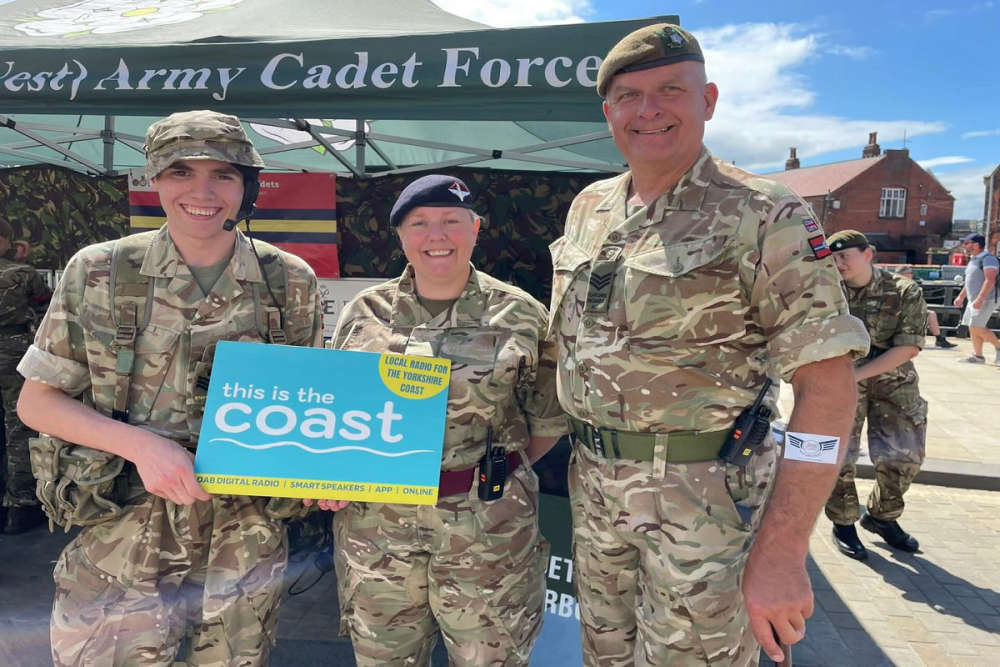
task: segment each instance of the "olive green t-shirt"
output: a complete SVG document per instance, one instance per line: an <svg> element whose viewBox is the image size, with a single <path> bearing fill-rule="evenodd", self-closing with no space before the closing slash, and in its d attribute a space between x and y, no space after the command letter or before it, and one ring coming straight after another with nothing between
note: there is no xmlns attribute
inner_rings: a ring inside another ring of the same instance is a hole
<svg viewBox="0 0 1000 667"><path fill-rule="evenodd" d="M421 305L434 317L449 309L457 300L457 298L440 300L436 299L429 299L424 297L418 296L418 299Z"/></svg>
<svg viewBox="0 0 1000 667"><path fill-rule="evenodd" d="M225 260L213 265L201 267L188 266L195 280L206 296L210 293L212 288L224 272L230 261L229 256Z"/></svg>

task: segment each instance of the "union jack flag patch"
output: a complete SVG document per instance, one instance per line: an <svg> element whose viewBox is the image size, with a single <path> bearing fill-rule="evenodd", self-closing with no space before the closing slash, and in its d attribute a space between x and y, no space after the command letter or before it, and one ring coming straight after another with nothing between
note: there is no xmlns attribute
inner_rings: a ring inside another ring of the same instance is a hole
<svg viewBox="0 0 1000 667"><path fill-rule="evenodd" d="M831 255L832 253L826 243L826 238L822 235L811 237L808 240L814 256L818 259L822 259Z"/></svg>

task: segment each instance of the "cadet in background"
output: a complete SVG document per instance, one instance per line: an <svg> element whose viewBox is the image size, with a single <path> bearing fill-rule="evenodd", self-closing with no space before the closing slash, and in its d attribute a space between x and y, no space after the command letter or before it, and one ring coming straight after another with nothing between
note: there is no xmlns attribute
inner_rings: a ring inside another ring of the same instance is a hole
<svg viewBox="0 0 1000 667"><path fill-rule="evenodd" d="M828 239L844 283L851 314L862 320L871 338L871 350L854 368L859 397L848 453L826 507L826 515L833 523L833 541L842 553L858 560L867 558L867 550L860 540L854 524L859 520L863 528L879 535L891 546L906 552L916 552L919 542L901 528L897 520L904 510L903 496L918 473L925 456L927 403L919 394L918 377L912 360L923 348L927 309L921 289L915 282L874 265L874 251L863 233L853 230L842 230ZM854 480L862 429L867 420L867 448L875 470L876 483L867 501L867 510L862 516Z"/></svg>
<svg viewBox="0 0 1000 667"><path fill-rule="evenodd" d="M9 534L23 533L41 524L44 517L35 493L35 479L32 474L29 458L28 440L33 433L21 422L16 412L17 399L24 381L15 368L31 343L33 325L43 316L52 293L34 268L24 263L18 248L24 248L26 244L15 245L12 227L8 221L0 219L0 393L4 431L0 451L0 493L2 497L0 508L0 531Z"/></svg>

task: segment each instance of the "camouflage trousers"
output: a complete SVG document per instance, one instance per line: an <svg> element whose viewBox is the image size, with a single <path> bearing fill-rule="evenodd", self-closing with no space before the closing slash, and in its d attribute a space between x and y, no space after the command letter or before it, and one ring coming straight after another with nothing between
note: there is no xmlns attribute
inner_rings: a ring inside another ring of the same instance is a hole
<svg viewBox="0 0 1000 667"><path fill-rule="evenodd" d="M751 630L741 590L744 565L765 503L772 489L778 448L770 436L745 469L718 461L681 464L600 459L579 444L574 449L569 476L574 534L573 545L574 577L580 609L584 664L591 667L690 665L757 665L759 648Z"/></svg>
<svg viewBox="0 0 1000 667"><path fill-rule="evenodd" d="M148 493L127 508L122 518L85 528L63 551L54 570L56 593L50 629L54 665L168 666L185 657L177 655L184 639L188 640L186 665L238 666L265 665L275 637L278 604L286 560L285 526L264 516L265 499L242 496L222 496L182 507Z"/></svg>
<svg viewBox="0 0 1000 667"><path fill-rule="evenodd" d="M428 665L439 628L444 638L451 666L525 666L542 623L548 544L537 529L538 481L532 469L522 465L508 477L503 497L493 501L480 501L475 485L469 494L440 498L435 507L377 503L352 503L334 516L335 557L341 613L341 633L350 633L358 666Z"/></svg>
<svg viewBox="0 0 1000 667"><path fill-rule="evenodd" d="M862 429L867 421L868 450L875 472L875 485L867 501L867 511L875 518L887 521L899 518L904 510L903 496L918 473L925 456L927 404L920 396L915 371L908 361L894 373L870 379L859 384L858 406L846 458L825 509L826 516L833 522L840 525L850 525L860 519L860 502L855 483L857 459L859 455Z"/></svg>
<svg viewBox="0 0 1000 667"><path fill-rule="evenodd" d="M19 419L16 412L17 401L24 379L15 368L32 341L29 333L17 334L5 334L0 342L0 393L4 430L3 445L0 449L0 492L2 496L2 505L7 507L37 505L38 501L35 494L36 481L32 475L28 451L28 440L37 434L25 426Z"/></svg>

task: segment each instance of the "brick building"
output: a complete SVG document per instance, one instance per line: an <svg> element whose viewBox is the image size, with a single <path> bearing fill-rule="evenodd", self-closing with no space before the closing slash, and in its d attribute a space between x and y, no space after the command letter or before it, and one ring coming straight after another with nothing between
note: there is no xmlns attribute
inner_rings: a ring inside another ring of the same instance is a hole
<svg viewBox="0 0 1000 667"><path fill-rule="evenodd" d="M984 201L983 219L985 223L985 229L990 233L989 244L990 252L997 253L1000 240L1000 164L991 173L983 177L986 194Z"/></svg>
<svg viewBox="0 0 1000 667"><path fill-rule="evenodd" d="M860 230L878 247L880 262L925 263L927 248L941 246L942 238L950 232L955 199L932 174L921 167L910 157L907 149L881 151L876 134L872 131L860 159L802 168L793 147L784 172L766 173L766 177L787 185L807 201L821 222L827 235L848 228Z"/></svg>

